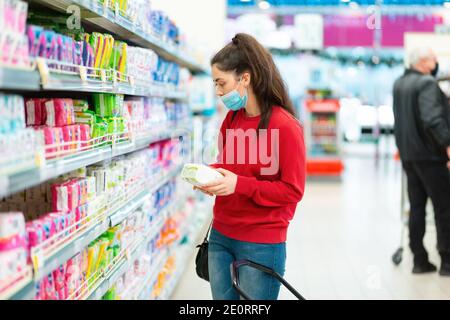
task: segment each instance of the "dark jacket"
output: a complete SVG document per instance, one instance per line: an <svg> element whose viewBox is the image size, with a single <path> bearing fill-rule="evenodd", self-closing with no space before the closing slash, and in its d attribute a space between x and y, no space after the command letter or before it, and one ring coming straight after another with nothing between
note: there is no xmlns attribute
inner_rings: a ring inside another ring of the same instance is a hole
<svg viewBox="0 0 450 320"><path fill-rule="evenodd" d="M432 76L423 74L415 70L409 69L395 82L393 93L393 104L395 123L394 132L401 159L404 161L448 161L448 157L445 149L450 146L450 108L447 98L440 88L437 82Z"/></svg>

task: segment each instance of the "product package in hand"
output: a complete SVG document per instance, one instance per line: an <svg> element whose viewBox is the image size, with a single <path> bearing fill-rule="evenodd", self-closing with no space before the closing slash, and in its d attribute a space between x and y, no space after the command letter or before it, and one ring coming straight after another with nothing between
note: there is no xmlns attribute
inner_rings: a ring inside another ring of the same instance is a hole
<svg viewBox="0 0 450 320"><path fill-rule="evenodd" d="M201 186L212 182L223 177L223 175L214 169L202 164L187 163L184 166L181 174L181 178L186 181L196 186Z"/></svg>

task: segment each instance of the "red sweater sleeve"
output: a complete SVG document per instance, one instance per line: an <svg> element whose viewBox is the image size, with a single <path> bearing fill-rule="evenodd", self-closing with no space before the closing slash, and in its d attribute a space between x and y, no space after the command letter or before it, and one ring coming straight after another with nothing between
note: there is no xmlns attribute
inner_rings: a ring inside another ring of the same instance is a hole
<svg viewBox="0 0 450 320"><path fill-rule="evenodd" d="M258 180L254 177L238 176L236 188L235 192L238 194L248 196L257 204L262 206L273 207L289 205L298 203L302 198L304 193L306 169L305 154L305 148L302 128L296 123L291 122L279 129L279 161L280 179L276 181L272 181Z"/></svg>

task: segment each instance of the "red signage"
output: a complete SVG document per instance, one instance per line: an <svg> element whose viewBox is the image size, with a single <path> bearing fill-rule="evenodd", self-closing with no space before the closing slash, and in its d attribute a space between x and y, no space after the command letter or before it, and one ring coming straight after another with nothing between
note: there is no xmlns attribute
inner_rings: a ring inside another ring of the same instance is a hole
<svg viewBox="0 0 450 320"><path fill-rule="evenodd" d="M335 99L311 100L311 99L305 101L307 109L311 112L338 112L340 108L339 100Z"/></svg>

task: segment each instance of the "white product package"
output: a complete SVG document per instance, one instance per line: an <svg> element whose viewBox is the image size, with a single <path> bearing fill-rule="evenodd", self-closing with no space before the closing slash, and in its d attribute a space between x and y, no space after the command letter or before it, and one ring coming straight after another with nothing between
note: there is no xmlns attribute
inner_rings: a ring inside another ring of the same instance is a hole
<svg viewBox="0 0 450 320"><path fill-rule="evenodd" d="M181 178L186 181L196 186L204 185L212 182L223 177L223 175L219 172L214 169L202 164L187 163L185 164L181 173Z"/></svg>

